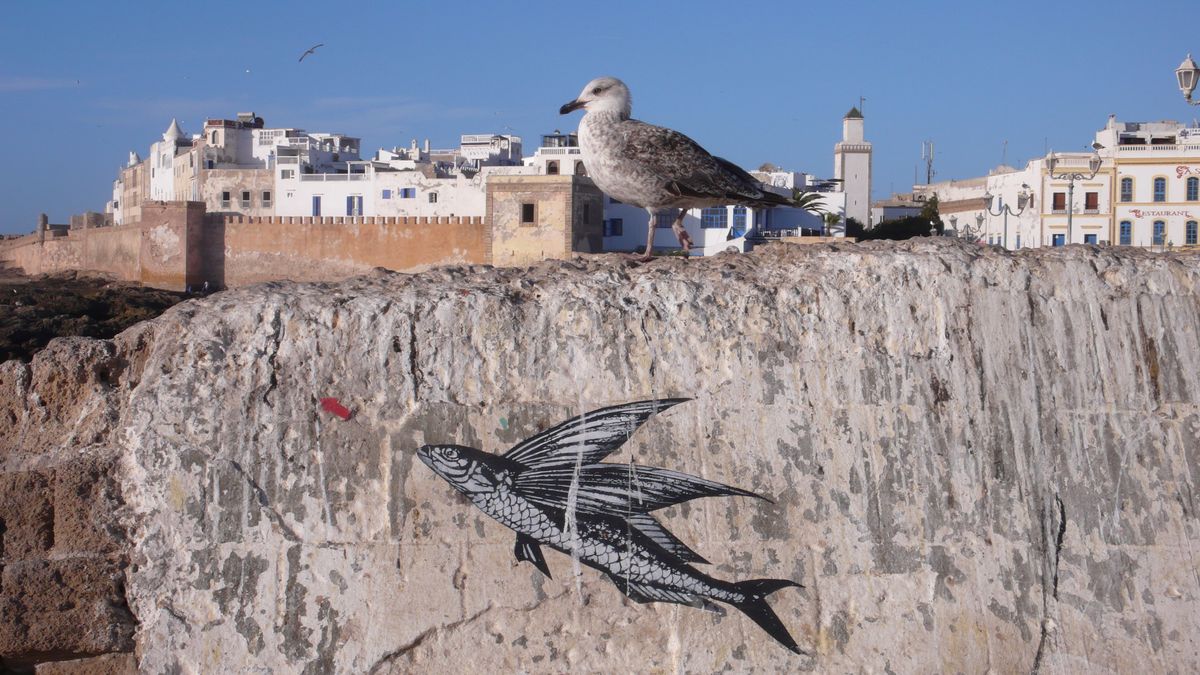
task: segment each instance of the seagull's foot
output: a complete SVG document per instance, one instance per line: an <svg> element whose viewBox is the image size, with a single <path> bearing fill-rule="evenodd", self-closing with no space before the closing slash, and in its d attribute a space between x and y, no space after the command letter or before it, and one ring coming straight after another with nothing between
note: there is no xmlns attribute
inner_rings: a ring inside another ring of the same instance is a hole
<svg viewBox="0 0 1200 675"><path fill-rule="evenodd" d="M672 229L676 235L679 242L685 253L690 255L690 251L692 247L693 243L691 236L683 226L682 223L677 222L672 225Z"/></svg>
<svg viewBox="0 0 1200 675"><path fill-rule="evenodd" d="M625 256L634 261L643 263L652 261L654 258L653 253L648 252L644 253L626 253Z"/></svg>

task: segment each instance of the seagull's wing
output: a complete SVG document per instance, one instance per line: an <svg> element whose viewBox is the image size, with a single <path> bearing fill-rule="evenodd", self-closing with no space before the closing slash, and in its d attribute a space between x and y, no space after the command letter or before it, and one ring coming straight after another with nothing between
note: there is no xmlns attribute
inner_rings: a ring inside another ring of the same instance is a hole
<svg viewBox="0 0 1200 675"><path fill-rule="evenodd" d="M624 157L639 164L662 180L668 190L684 197L723 200L733 203L742 202L776 204L789 203L785 198L762 189L760 182L732 163L710 154L696 142L679 132L633 120L622 123L621 134L625 140Z"/></svg>
<svg viewBox="0 0 1200 675"><path fill-rule="evenodd" d="M299 59L299 61L303 61L306 56L310 54L314 54L316 49L320 47L324 46L323 43L319 43L309 48L303 53Z"/></svg>
<svg viewBox="0 0 1200 675"><path fill-rule="evenodd" d="M690 399L658 399L613 406L589 412L566 421L526 440L506 452L504 456L523 465L529 470L573 470L576 465L585 466L599 462L617 449L652 415Z"/></svg>

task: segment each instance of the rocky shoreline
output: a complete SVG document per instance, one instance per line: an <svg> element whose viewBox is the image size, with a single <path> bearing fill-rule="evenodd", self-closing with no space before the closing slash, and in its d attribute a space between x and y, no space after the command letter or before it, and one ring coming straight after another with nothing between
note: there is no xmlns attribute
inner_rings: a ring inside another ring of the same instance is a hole
<svg viewBox="0 0 1200 675"><path fill-rule="evenodd" d="M0 362L15 359L27 361L56 337L76 336L103 339L109 339L138 322L156 317L168 308L188 298L186 294L145 287L139 284L115 281L103 276L74 272L27 276L8 270L0 270Z"/></svg>

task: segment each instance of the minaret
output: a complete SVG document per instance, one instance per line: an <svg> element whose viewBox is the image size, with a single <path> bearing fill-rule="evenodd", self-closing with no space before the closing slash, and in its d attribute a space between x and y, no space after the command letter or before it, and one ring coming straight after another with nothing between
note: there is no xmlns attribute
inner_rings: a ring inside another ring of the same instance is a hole
<svg viewBox="0 0 1200 675"><path fill-rule="evenodd" d="M869 225L872 159L872 144L864 140L864 122L863 115L857 107L853 107L843 118L843 140L835 145L835 155L834 178L842 180L842 188L846 195L846 217L855 219L865 226Z"/></svg>

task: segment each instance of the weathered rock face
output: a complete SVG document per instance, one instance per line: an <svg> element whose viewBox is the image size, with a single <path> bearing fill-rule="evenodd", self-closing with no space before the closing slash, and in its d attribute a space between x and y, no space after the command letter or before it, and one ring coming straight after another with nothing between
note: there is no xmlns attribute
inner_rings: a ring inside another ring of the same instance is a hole
<svg viewBox="0 0 1200 675"><path fill-rule="evenodd" d="M183 304L109 342L71 342L80 367L71 387L34 379L52 364L54 347L27 366L9 363L0 372L0 423L10 474L74 457L116 458L121 553L129 560L121 590L137 622L136 658L145 672L407 672L820 670L971 671L1196 670L1200 665L1197 487L1200 475L1200 258L1070 248L1013 255L942 241L796 248L696 261L662 260L640 268L609 258L507 270L450 268L415 276L385 274L333 285L267 284ZM723 617L679 605L631 603L600 573L546 550L553 580L513 558L513 533L479 511L414 457L423 443L455 443L497 452L576 414L610 404L671 395L694 399L653 418L610 460L660 466L753 490L775 500L703 499L662 511L664 524L713 563L707 571L719 579L790 578L806 585L771 595L772 606L809 656L791 655L735 609ZM320 410L319 398L335 396L355 412L348 422ZM5 566L3 594L20 597Z"/></svg>

